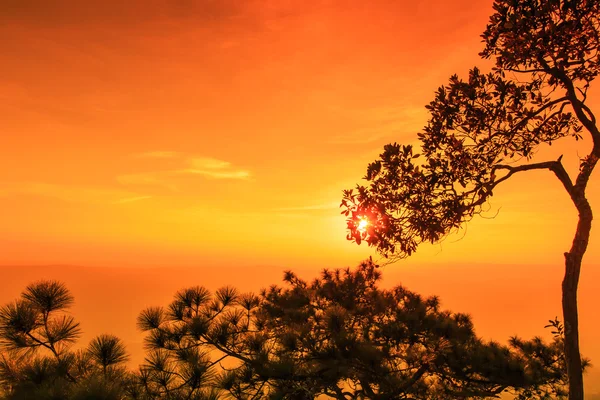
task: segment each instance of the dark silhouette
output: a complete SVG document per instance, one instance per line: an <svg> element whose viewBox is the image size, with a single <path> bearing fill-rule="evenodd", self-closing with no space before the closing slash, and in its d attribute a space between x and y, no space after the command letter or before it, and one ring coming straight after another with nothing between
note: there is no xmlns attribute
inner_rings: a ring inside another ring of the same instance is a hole
<svg viewBox="0 0 600 400"><path fill-rule="evenodd" d="M2 352L0 363L0 387L4 392L3 399L29 399L33 400L56 399L92 399L119 400L131 374L125 372L124 365L128 358L121 340L111 335L102 335L93 339L87 350L71 351L72 346L80 336L80 327L73 317L67 313L74 300L67 288L61 283L53 281L41 281L28 286L22 294L20 299L0 309L0 348Z"/></svg>
<svg viewBox="0 0 600 400"><path fill-rule="evenodd" d="M145 340L148 353L145 364L140 367L140 376L144 394L153 399L186 398L208 399L217 398L221 381L222 361L230 359L246 361L244 346L250 331L255 329L251 324L250 318L257 303L253 296L241 296L232 288L219 289L213 296L207 289L200 287L192 287L176 293L174 301L165 309L160 307L149 308L143 311L138 318L138 325L141 330L148 333ZM232 373L240 369L239 363L235 363L231 368Z"/></svg>
<svg viewBox="0 0 600 400"><path fill-rule="evenodd" d="M348 239L360 243L365 241L387 257L398 258L409 256L421 242L437 242L480 212L497 186L519 172L534 170L548 170L558 178L578 211L578 222L572 246L565 254L565 274L562 286L562 301L565 326L565 348L571 400L583 400L583 377L578 335L577 291L582 260L588 244L592 220L592 209L586 197L587 184L600 156L600 134L593 111L586 105L587 91L600 70L600 2L593 0L496 0L490 22L482 36L486 46L480 56L497 60L493 72L486 74L474 67L465 81L453 75L448 85L439 88L434 99L427 107L430 113L429 122L418 136L422 144L421 154L415 154L411 146L387 145L379 159L369 165L366 176L370 186L345 191L342 202L349 229ZM560 159L530 163L535 152L543 142L549 145L562 138L582 139L584 135L592 139L592 150L581 159L578 174L572 179L563 166Z"/></svg>
<svg viewBox="0 0 600 400"><path fill-rule="evenodd" d="M146 334L147 357L137 372L128 372L124 366L128 358L123 342L111 335L101 335L93 339L85 350L69 350L79 333L79 325L65 313L74 300L61 283L44 281L28 286L21 299L0 309L0 344L2 352L0 363L0 399L32 399L177 400L181 399L214 400L225 397L240 399L310 399L323 396L338 399L449 399L494 397L503 392L512 392L516 399L565 398L565 374L562 327L558 321L550 321L557 337L548 345L537 338L527 342L513 337L508 346L477 339L469 316L441 310L437 297L424 298L402 287L386 290L377 288L380 277L379 267L369 260L352 270L323 271L322 276L309 284L290 272L285 273L286 287L273 286L257 295L239 294L232 288L223 288L213 294L200 286L179 291L168 308L147 308L139 316L138 325Z"/></svg>
<svg viewBox="0 0 600 400"><path fill-rule="evenodd" d="M508 389L513 391L518 398L560 398L564 393L564 368L561 339L547 346L538 339L526 342L513 338L509 347L483 342L475 336L469 316L440 310L438 298L424 298L401 287L384 291L377 287L380 275L376 265L367 260L354 270L323 271L322 277L309 284L290 272L285 274L286 288L273 286L259 295L240 295L227 287L212 295L205 289L196 287L179 292L168 308L150 308L140 315L139 326L148 333L146 341L150 354L141 370L145 387L154 398L183 397L224 389L237 399L265 398L306 399L322 396L338 399L383 399L398 398L447 399L492 397Z"/></svg>

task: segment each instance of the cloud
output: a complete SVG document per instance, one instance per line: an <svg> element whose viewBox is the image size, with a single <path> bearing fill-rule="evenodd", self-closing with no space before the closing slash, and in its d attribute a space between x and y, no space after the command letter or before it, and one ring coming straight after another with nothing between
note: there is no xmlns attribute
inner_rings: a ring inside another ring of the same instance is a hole
<svg viewBox="0 0 600 400"><path fill-rule="evenodd" d="M231 163L226 161L221 160L212 158L198 157L200 158L192 158L188 159L188 163L195 169L223 169L231 167Z"/></svg>
<svg viewBox="0 0 600 400"><path fill-rule="evenodd" d="M250 178L250 172L242 170L236 171L216 171L197 169L185 169L180 171L187 174L200 175L205 176L209 178L218 179L246 179Z"/></svg>
<svg viewBox="0 0 600 400"><path fill-rule="evenodd" d="M179 172L186 174L201 175L209 178L218 179L224 179L243 180L248 179L251 175L249 171L243 170L212 170L208 169L204 170L200 169L184 169Z"/></svg>
<svg viewBox="0 0 600 400"><path fill-rule="evenodd" d="M146 197L138 193L106 187L68 185L38 182L21 182L17 183L0 183L0 196L21 195L29 195L54 198L62 200L71 203L87 203L102 204L119 202L120 199L130 199Z"/></svg>
<svg viewBox="0 0 600 400"><path fill-rule="evenodd" d="M177 157L180 153L173 151L150 151L152 152L147 152L136 154L135 156L139 158L173 158Z"/></svg>
<svg viewBox="0 0 600 400"><path fill-rule="evenodd" d="M151 196L135 196L137 197L132 197L122 198L112 203L115 204L123 204L135 202L142 200L149 199L153 197Z"/></svg>
<svg viewBox="0 0 600 400"><path fill-rule="evenodd" d="M180 153L163 151L155 151L157 152L140 153L137 157L155 158L180 157L182 163L187 164L187 167L157 171L118 175L116 179L121 185L144 186L159 186L167 188L172 191L179 191L179 186L182 176L200 176L211 179L226 180L245 180L251 177L250 171L240 168L234 167L231 162L209 157L183 157Z"/></svg>
<svg viewBox="0 0 600 400"><path fill-rule="evenodd" d="M182 169L178 171L179 173L197 175L201 175L213 179L236 179L241 180L248 179L252 174L247 170L233 167L233 166L230 162L213 158L203 157L194 157L187 160L187 161L191 168Z"/></svg>

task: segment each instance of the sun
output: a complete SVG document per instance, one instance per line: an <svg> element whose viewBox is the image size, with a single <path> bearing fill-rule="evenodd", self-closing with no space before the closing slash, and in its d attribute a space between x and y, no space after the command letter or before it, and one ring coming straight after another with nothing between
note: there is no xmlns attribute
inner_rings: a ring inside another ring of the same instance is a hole
<svg viewBox="0 0 600 400"><path fill-rule="evenodd" d="M366 218L362 217L363 218L360 218L357 226L357 230L362 233L364 233L365 232L368 225L369 225L369 221Z"/></svg>

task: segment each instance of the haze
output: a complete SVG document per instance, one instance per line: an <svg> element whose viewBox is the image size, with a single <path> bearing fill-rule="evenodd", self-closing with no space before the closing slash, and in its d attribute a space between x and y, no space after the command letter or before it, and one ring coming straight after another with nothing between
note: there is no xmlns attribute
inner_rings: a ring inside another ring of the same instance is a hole
<svg viewBox="0 0 600 400"><path fill-rule="evenodd" d="M490 67L477 56L482 47L480 36L491 12L491 1L381 1L377 2L293 1L65 1L7 0L0 8L0 265L0 303L15 299L26 284L45 277L64 281L76 297L75 313L85 332L82 343L102 332L114 333L125 340L136 364L142 361L141 334L135 329L135 317L145 306L166 304L177 289L198 284L213 289L228 284L251 291L280 281L284 269L292 269L309 279L325 267L353 266L374 252L346 241L344 217L338 211L342 189L352 187L387 142L412 143L428 118L424 106L451 74L465 75L471 66ZM384 285L402 284L417 292L439 295L447 309L472 313L479 335L505 342L510 335L550 337L543 325L561 313L560 296L564 252L569 248L575 225L575 210L554 176L540 172L519 176L497 190L485 218L476 218L467 228L437 246L423 246L413 257L384 269ZM600 288L600 232L594 229L583 267L579 294L582 354L600 364L600 323L596 317ZM572 171L589 143L573 143L563 159ZM594 366L586 376L587 393L600 392L600 369ZM595 174L589 186L591 206L600 209L599 174ZM598 88L592 87L590 106L600 107Z"/></svg>

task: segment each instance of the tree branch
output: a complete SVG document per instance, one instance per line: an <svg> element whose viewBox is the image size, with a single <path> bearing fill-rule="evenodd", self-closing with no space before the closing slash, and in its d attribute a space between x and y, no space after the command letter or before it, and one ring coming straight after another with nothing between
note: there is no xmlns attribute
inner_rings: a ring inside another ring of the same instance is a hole
<svg viewBox="0 0 600 400"><path fill-rule="evenodd" d="M520 73L537 73L541 72L545 73L547 72L543 69L524 69L510 68L506 68L504 69L511 72Z"/></svg>
<svg viewBox="0 0 600 400"><path fill-rule="evenodd" d="M574 84L571 78L562 70L556 67L551 67L543 57L538 57L538 60L545 70L552 76L563 84L567 92L567 96L574 110L577 117L582 124L591 134L594 144L594 148L593 152L600 158L600 131L596 125L596 120L595 116L589 107L582 101L578 98Z"/></svg>
<svg viewBox="0 0 600 400"><path fill-rule="evenodd" d="M515 173L525 171L532 170L547 169L553 172L561 182L569 194L571 195L574 187L570 177L561 162L563 156L560 156L558 160L538 163L528 164L518 166L498 165L494 168L499 169L505 169L509 171L507 175L494 182L494 186L507 179Z"/></svg>
<svg viewBox="0 0 600 400"><path fill-rule="evenodd" d="M38 343L39 346L42 346L48 349L53 353L57 360L58 361L60 361L60 356L59 354L54 347L47 344L47 343L43 342L35 337L29 332L25 334L30 337L34 342ZM66 374L70 381L71 380L73 383L77 383L77 379L76 379L72 376L70 372L67 371Z"/></svg>
<svg viewBox="0 0 600 400"><path fill-rule="evenodd" d="M485 203L489 195L497 185L507 180L516 173L524 171L548 169L553 172L561 182L569 194L573 199L574 187L570 177L561 162L562 156L557 159L559 160L513 166L500 164L496 165L492 168L492 174L493 176L496 170L508 170L508 173L502 177L489 183L483 187L485 194L469 205L470 208L479 206ZM479 189L474 189L471 191L464 194L467 195L476 193Z"/></svg>
<svg viewBox="0 0 600 400"><path fill-rule="evenodd" d="M401 392L405 390L413 385L427 372L429 368L429 364L425 363L418 369L412 377L401 386L400 385L399 389Z"/></svg>

